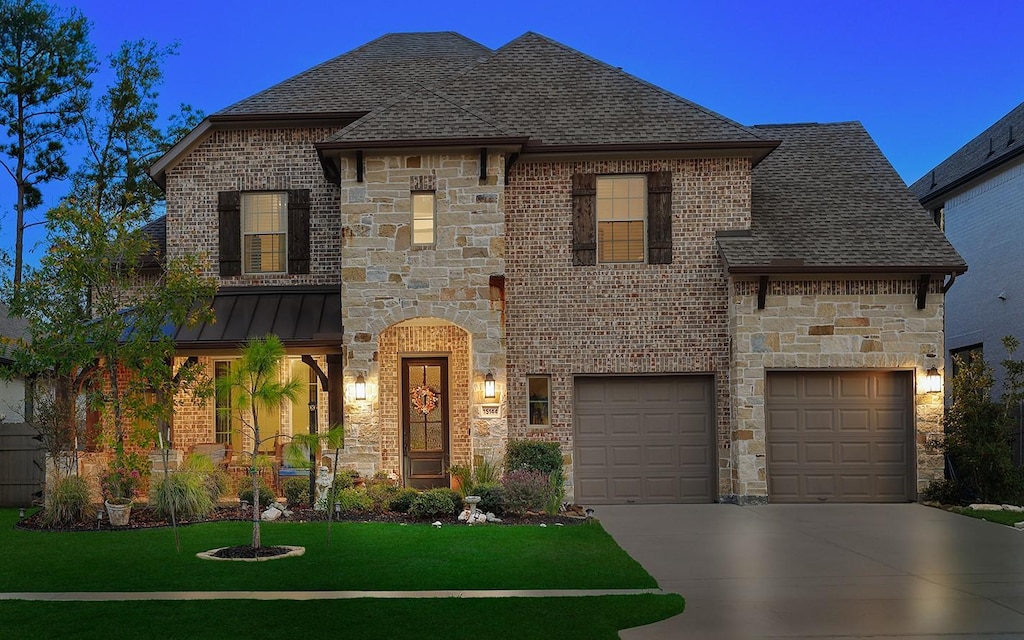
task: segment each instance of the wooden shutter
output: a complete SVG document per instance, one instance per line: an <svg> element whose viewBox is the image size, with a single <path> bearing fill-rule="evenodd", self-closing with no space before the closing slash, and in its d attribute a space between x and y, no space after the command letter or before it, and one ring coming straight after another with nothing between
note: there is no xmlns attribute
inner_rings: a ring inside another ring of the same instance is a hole
<svg viewBox="0 0 1024 640"><path fill-rule="evenodd" d="M572 179L573 265L596 265L596 174L573 174Z"/></svg>
<svg viewBox="0 0 1024 640"><path fill-rule="evenodd" d="M308 189L288 190L288 274L308 274L310 270L310 193Z"/></svg>
<svg viewBox="0 0 1024 640"><path fill-rule="evenodd" d="M224 191L218 192L219 236L219 270L221 276L232 276L241 274L241 231L240 204L241 200L239 191Z"/></svg>
<svg viewBox="0 0 1024 640"><path fill-rule="evenodd" d="M647 173L648 239L648 264L672 264L672 175L670 171Z"/></svg>

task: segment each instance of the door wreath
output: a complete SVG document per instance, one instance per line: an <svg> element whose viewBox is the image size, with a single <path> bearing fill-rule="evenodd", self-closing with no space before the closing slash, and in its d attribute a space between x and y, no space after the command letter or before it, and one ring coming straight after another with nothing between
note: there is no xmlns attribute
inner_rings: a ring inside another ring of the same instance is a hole
<svg viewBox="0 0 1024 640"><path fill-rule="evenodd" d="M416 387L410 393L412 403L414 408L425 415L437 408L439 401L439 394L431 389L428 385L423 384Z"/></svg>

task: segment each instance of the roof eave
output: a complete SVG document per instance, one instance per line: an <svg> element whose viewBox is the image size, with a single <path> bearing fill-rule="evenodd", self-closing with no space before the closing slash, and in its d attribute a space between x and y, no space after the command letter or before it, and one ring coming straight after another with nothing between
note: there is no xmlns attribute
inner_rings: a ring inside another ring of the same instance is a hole
<svg viewBox="0 0 1024 640"><path fill-rule="evenodd" d="M960 187L1024 154L1024 144L1017 148L990 161L946 184L937 190L927 194L918 201L927 208L932 204Z"/></svg>
<svg viewBox="0 0 1024 640"><path fill-rule="evenodd" d="M959 275L967 271L967 266L962 264L931 265L830 265L798 264L790 263L735 265L726 264L726 270L731 275L772 275L855 274L914 274Z"/></svg>
<svg viewBox="0 0 1024 640"><path fill-rule="evenodd" d="M492 147L523 147L529 138L517 137L461 137L454 138L391 139L387 140L361 141L338 141L315 143L315 147L319 152L342 151L350 151L370 149L394 149L436 147L479 147L483 146Z"/></svg>
<svg viewBox="0 0 1024 640"><path fill-rule="evenodd" d="M667 152L696 153L700 155L710 152L716 155L740 155L751 158L751 167L755 166L782 143L777 140L759 140L757 141L715 141L669 142L599 144L546 144L535 142L524 145L522 154L539 155L561 155L606 154L618 155L636 153L652 153Z"/></svg>

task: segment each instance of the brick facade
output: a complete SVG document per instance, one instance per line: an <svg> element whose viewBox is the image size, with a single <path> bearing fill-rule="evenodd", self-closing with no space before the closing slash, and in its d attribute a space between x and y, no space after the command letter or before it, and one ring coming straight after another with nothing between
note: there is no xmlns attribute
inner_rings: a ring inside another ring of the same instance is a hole
<svg viewBox="0 0 1024 640"><path fill-rule="evenodd" d="M748 228L750 220L750 163L744 158L525 163L513 167L506 195L508 306L508 409L510 435L559 441L566 459L571 494L573 442L573 375L584 374L708 373L715 374L719 439L725 468L730 427L728 291L726 275L715 244L716 230ZM573 173L624 174L672 171L672 211L673 263L669 265L625 264L574 266L572 256L570 183ZM551 376L551 428L540 430L528 428L525 375L546 374Z"/></svg>
<svg viewBox="0 0 1024 640"><path fill-rule="evenodd" d="M331 134L334 129L287 128L214 131L167 173L167 252L170 258L191 254L208 257L206 275L217 277L221 286L318 285L338 284L340 278L341 262L340 247L341 223L338 217L339 190L324 179L313 144ZM267 274L220 277L218 267L218 191L287 190L310 189L310 273L301 275L287 274Z"/></svg>

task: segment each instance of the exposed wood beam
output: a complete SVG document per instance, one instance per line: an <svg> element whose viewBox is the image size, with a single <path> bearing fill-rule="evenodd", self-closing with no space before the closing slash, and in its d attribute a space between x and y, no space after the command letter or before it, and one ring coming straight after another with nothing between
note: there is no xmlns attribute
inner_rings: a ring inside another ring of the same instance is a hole
<svg viewBox="0 0 1024 640"><path fill-rule="evenodd" d="M301 358L302 362L308 365L313 371L316 374L321 386L321 391L329 392L328 377L323 371L312 355L302 355Z"/></svg>
<svg viewBox="0 0 1024 640"><path fill-rule="evenodd" d="M766 298L769 281L769 275L761 275L759 279L758 289L757 306L758 310L764 310L766 303Z"/></svg>

